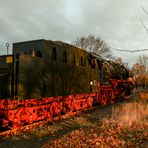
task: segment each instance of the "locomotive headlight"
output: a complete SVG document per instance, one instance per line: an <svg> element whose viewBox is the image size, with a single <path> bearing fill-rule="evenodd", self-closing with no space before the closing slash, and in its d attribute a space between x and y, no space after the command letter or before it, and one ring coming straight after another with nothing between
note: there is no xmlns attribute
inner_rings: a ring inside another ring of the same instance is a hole
<svg viewBox="0 0 148 148"><path fill-rule="evenodd" d="M93 83L94 82L90 81L90 85L93 85Z"/></svg>

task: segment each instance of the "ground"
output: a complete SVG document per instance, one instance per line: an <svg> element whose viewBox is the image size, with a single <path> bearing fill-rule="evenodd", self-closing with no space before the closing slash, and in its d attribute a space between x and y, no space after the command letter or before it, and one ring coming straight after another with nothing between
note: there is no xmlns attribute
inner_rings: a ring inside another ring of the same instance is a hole
<svg viewBox="0 0 148 148"><path fill-rule="evenodd" d="M139 97L141 91L140 89L133 92L135 93L126 101L113 104L106 106L98 106L91 110L80 113L70 118L64 119L50 123L47 123L41 128L36 127L29 132L21 132L6 139L2 137L0 140L0 147L5 148L35 148L58 147L60 148L75 147L79 148L84 147L112 148L115 147L125 148L129 147L134 148L147 148L148 146L148 106L146 100L140 100Z"/></svg>

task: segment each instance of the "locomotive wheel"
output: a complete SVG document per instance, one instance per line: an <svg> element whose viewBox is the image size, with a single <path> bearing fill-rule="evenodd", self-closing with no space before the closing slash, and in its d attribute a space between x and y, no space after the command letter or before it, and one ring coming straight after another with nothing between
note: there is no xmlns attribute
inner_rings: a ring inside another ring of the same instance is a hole
<svg viewBox="0 0 148 148"><path fill-rule="evenodd" d="M87 100L87 106L91 108L93 106L93 102L94 102L92 97L89 97Z"/></svg>
<svg viewBox="0 0 148 148"><path fill-rule="evenodd" d="M71 114L74 110L74 101L72 101L70 106L69 111Z"/></svg>
<svg viewBox="0 0 148 148"><path fill-rule="evenodd" d="M53 117L53 116L49 111L47 118L45 118L49 121L52 121Z"/></svg>
<svg viewBox="0 0 148 148"><path fill-rule="evenodd" d="M69 104L68 108L68 112L72 113L74 110L74 101L71 101Z"/></svg>
<svg viewBox="0 0 148 148"><path fill-rule="evenodd" d="M53 115L51 111L51 107L52 106L48 107L47 112L47 120L51 121L53 117Z"/></svg>
<svg viewBox="0 0 148 148"><path fill-rule="evenodd" d="M53 102L50 108L50 111L51 115L55 116L58 115L59 115L59 103L55 102Z"/></svg>

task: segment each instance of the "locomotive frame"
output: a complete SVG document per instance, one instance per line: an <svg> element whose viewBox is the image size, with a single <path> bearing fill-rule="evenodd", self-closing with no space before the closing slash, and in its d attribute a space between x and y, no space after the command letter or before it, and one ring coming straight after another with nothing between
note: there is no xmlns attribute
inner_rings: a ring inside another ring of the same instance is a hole
<svg viewBox="0 0 148 148"><path fill-rule="evenodd" d="M96 104L106 105L108 103L112 103L119 99L121 100L126 98L126 96L130 95L132 90L132 84L128 80L129 75L127 69L123 66L106 59L96 54L87 52L68 44L61 42L56 42L44 40L37 40L28 42L14 43L13 46L13 55L2 56L0 59L0 67L3 71L0 76L6 76L7 82L6 89L3 90L7 93L0 94L2 99L0 101L0 125L2 129L9 126L13 128L19 127L25 124L28 124L43 120L52 120L56 116L92 107Z"/></svg>

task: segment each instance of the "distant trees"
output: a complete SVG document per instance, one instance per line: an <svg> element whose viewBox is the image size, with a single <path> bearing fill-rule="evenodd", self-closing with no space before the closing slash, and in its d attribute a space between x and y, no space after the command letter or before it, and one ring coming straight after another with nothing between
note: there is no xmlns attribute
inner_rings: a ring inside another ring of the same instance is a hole
<svg viewBox="0 0 148 148"><path fill-rule="evenodd" d="M138 58L138 62L132 66L131 70L134 76L134 80L137 85L142 85L144 87L148 87L148 56L146 55L140 55ZM148 33L148 29L143 22L142 18L141 21L141 22L143 26L147 33ZM143 11L148 15L148 11L142 6Z"/></svg>
<svg viewBox="0 0 148 148"><path fill-rule="evenodd" d="M138 60L140 64L145 66L145 72L148 72L148 56L146 55L140 55L138 59Z"/></svg>
<svg viewBox="0 0 148 148"><path fill-rule="evenodd" d="M146 70L145 65L138 63L137 63L133 65L132 69L131 69L133 73L135 76L140 75L146 74L145 73Z"/></svg>
<svg viewBox="0 0 148 148"><path fill-rule="evenodd" d="M138 58L138 62L137 63L133 65L132 70L134 75L144 75L148 73L148 56L146 55L140 55Z"/></svg>
<svg viewBox="0 0 148 148"><path fill-rule="evenodd" d="M148 86L148 56L146 55L140 55L138 58L138 62L132 66L131 70L134 76L134 80L136 85L144 86L142 87Z"/></svg>
<svg viewBox="0 0 148 148"><path fill-rule="evenodd" d="M73 45L89 52L93 52L106 57L111 58L112 56L111 51L105 42L99 37L94 36L96 35L89 35L87 36L83 36L78 38L74 41L72 42L72 46Z"/></svg>

